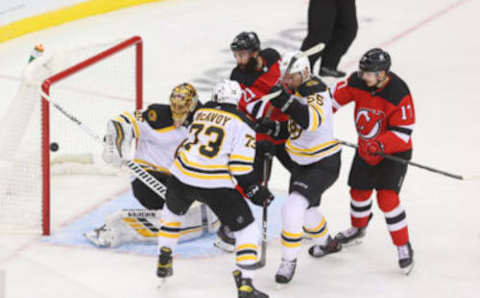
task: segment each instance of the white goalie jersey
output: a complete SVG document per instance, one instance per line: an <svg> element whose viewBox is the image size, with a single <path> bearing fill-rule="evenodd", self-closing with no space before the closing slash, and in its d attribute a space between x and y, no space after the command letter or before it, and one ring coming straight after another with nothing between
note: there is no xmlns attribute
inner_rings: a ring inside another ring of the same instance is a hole
<svg viewBox="0 0 480 298"><path fill-rule="evenodd" d="M126 112L115 118L114 120L131 125L134 137L137 142L137 144L134 156L134 161L146 169L151 170L169 173L169 168L172 166L176 149L187 136L187 128L183 126L176 128L173 123L169 106L162 104L152 104L143 112L138 111L133 114Z"/></svg>
<svg viewBox="0 0 480 298"><path fill-rule="evenodd" d="M285 147L292 160L301 165L306 165L311 164L336 153L341 150L341 146L338 141L334 138L333 131L333 121L332 98L328 89L321 81L314 77L301 85L297 90L295 95L298 101L303 104L308 106L309 114L309 124L307 129L302 129L302 127L293 121L289 119L288 128L291 135L286 142Z"/></svg>
<svg viewBox="0 0 480 298"><path fill-rule="evenodd" d="M170 173L186 184L203 188L235 188L235 182L232 177L249 174L253 171L253 167L255 152L255 131L249 126L247 117L233 106L220 105L210 101L203 107L197 110L194 115L189 130L188 138L179 150Z"/></svg>

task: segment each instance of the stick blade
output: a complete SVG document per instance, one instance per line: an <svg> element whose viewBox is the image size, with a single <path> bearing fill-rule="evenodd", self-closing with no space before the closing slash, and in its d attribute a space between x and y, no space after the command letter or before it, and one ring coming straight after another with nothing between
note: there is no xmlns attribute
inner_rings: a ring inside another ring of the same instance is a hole
<svg viewBox="0 0 480 298"><path fill-rule="evenodd" d="M303 52L304 55L306 56L310 56L318 53L322 51L325 47L325 43L320 43Z"/></svg>

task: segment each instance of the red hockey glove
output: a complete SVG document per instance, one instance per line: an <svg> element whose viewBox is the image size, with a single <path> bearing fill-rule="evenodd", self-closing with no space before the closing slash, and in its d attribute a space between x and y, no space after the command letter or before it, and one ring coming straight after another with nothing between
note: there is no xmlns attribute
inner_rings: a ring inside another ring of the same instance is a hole
<svg viewBox="0 0 480 298"><path fill-rule="evenodd" d="M361 143L359 146L359 151L365 155L369 154L370 155L377 155L384 152L384 147L382 143L378 141L366 141L368 142Z"/></svg>

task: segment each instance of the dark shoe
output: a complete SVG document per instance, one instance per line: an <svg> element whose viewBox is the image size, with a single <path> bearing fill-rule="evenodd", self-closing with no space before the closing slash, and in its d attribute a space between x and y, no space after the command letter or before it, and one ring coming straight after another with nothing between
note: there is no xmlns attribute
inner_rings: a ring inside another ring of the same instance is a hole
<svg viewBox="0 0 480 298"><path fill-rule="evenodd" d="M320 72L321 73L319 73L321 77L330 77L341 78L346 76L346 74L345 72L334 69L332 69L325 67L321 67Z"/></svg>
<svg viewBox="0 0 480 298"><path fill-rule="evenodd" d="M413 256L414 252L411 246L410 242L409 242L405 245L401 246L397 246L398 254L399 262L398 260L399 266L404 272L404 273L408 275L413 268L414 263Z"/></svg>
<svg viewBox="0 0 480 298"><path fill-rule="evenodd" d="M214 242L214 246L227 252L234 252L235 250L235 244L236 242L233 234L228 227L222 224L217 232L217 236Z"/></svg>
<svg viewBox="0 0 480 298"><path fill-rule="evenodd" d="M288 283L293 277L295 272L296 266L296 259L292 261L290 261L282 259L280 266L275 276L275 279L277 283L284 284Z"/></svg>
<svg viewBox="0 0 480 298"><path fill-rule="evenodd" d="M252 281L250 278L243 278L240 270L235 270L233 273L234 278L238 292L238 298L268 298L270 297L266 294L258 290L253 286Z"/></svg>
<svg viewBox="0 0 480 298"><path fill-rule="evenodd" d="M165 278L170 276L173 275L172 260L172 250L167 247L163 247L160 249L160 253L158 261L157 272L157 276L161 278Z"/></svg>
<svg viewBox="0 0 480 298"><path fill-rule="evenodd" d="M342 232L339 232L335 237L335 239L339 241L342 244L348 244L354 241L364 237L366 233L366 228L362 228L352 227Z"/></svg>
<svg viewBox="0 0 480 298"><path fill-rule="evenodd" d="M328 254L338 252L342 249L342 245L340 241L329 236L327 242L327 244L323 246L319 245L314 245L308 250L309 254L313 257L322 257Z"/></svg>

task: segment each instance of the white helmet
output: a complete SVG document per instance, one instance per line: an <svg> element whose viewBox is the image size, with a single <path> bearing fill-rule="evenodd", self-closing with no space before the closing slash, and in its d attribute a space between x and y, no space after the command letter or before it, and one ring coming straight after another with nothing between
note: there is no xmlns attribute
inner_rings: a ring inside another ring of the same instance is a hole
<svg viewBox="0 0 480 298"><path fill-rule="evenodd" d="M304 54L299 51L295 51L291 52L288 52L283 55L281 60L280 67L282 77L284 76L286 71L290 64L291 63L293 64L290 66L289 73L291 74L299 72L303 74L303 73L306 67L307 68L309 73L310 73L310 64L308 59ZM292 58L293 60L296 56L296 60L292 63Z"/></svg>
<svg viewBox="0 0 480 298"><path fill-rule="evenodd" d="M212 100L218 103L227 103L237 105L241 98L242 94L242 90L238 82L230 80L225 79L216 84L213 90L212 96Z"/></svg>

